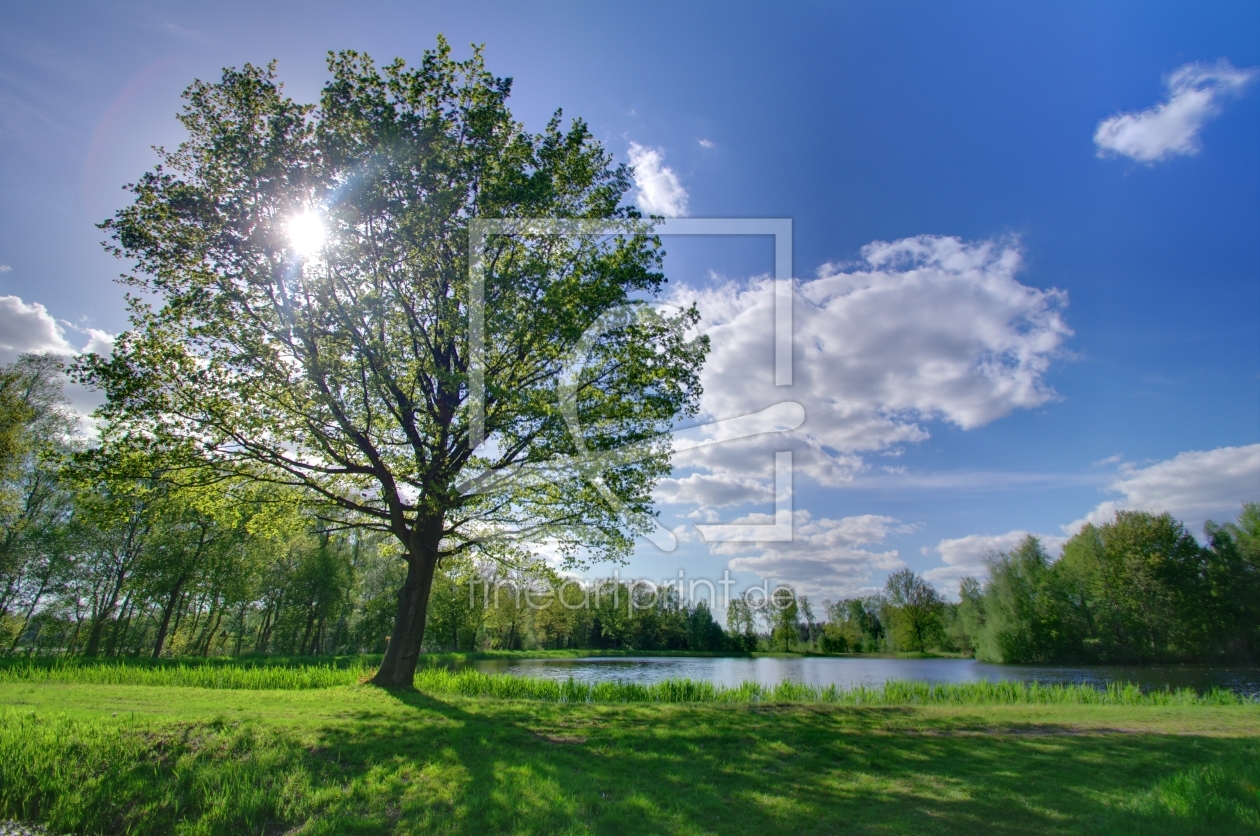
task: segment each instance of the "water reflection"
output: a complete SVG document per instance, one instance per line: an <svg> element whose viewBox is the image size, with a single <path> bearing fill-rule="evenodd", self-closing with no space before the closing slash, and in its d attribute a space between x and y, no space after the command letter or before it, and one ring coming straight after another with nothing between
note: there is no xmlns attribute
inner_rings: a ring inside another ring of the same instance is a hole
<svg viewBox="0 0 1260 836"><path fill-rule="evenodd" d="M572 659L517 659L472 661L464 665L487 674L510 674L561 680L572 679L585 682L618 681L648 684L665 679L687 678L731 686L750 680L770 685L786 680L820 686L832 684L845 689L858 686L877 687L892 679L947 683L1006 680L1103 685L1113 682L1134 682L1147 689L1192 688L1202 691L1215 687L1228 688L1246 694L1260 694L1260 667L1152 666L1083 666L1079 667L994 665L966 659L897 659L849 657L768 657L746 658L671 657L592 657Z"/></svg>

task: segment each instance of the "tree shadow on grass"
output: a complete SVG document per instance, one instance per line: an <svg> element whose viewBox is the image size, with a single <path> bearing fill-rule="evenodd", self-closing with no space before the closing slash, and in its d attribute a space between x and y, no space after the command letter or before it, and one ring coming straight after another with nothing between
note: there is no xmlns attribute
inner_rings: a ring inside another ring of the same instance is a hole
<svg viewBox="0 0 1260 836"><path fill-rule="evenodd" d="M1113 828L1123 802L1180 770L1235 756L1255 743L1227 739L1114 733L1080 734L1051 724L992 733L954 726L931 727L914 709L821 706L587 705L435 697L409 690L388 692L403 713L366 713L323 731L318 757L337 758L343 791L308 828L313 833L727 833L1075 833ZM1144 817L1145 832L1181 832L1186 822Z"/></svg>

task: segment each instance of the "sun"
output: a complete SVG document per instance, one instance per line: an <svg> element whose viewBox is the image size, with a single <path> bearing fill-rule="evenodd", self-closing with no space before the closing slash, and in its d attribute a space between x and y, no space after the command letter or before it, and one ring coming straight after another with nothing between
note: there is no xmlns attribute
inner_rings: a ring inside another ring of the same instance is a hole
<svg viewBox="0 0 1260 836"><path fill-rule="evenodd" d="M309 258L318 254L324 245L326 238L325 228L321 218L316 212L309 210L301 214L294 216L287 222L286 227L290 244L299 257Z"/></svg>

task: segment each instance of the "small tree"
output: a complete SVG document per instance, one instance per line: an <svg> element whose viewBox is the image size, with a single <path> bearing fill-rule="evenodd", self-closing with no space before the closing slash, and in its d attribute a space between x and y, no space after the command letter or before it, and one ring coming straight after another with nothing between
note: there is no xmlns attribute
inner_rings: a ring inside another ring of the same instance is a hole
<svg viewBox="0 0 1260 836"><path fill-rule="evenodd" d="M889 576L885 588L888 604L891 608L901 643L918 652L923 652L940 636L943 601L936 589L911 570L903 569Z"/></svg>
<svg viewBox="0 0 1260 836"><path fill-rule="evenodd" d="M694 309L671 316L606 317L662 287L659 240L646 236L494 237L484 250L484 363L474 370L470 337L469 221L474 218L561 217L635 221L639 213L618 205L632 182L579 121L562 131L558 114L540 135L527 133L506 108L511 83L486 72L480 52L457 62L443 40L412 70L400 60L379 69L367 56L348 51L329 57L330 78L316 107L286 98L272 67L225 70L219 83L196 82L185 92L187 140L131 188L135 202L104 224L116 254L132 261L131 329L119 337L111 359L90 358L79 366L81 377L109 395L102 413L119 425L176 447L189 443L221 473L299 487L325 525L384 531L396 539L407 567L390 641L375 683L409 686L422 644L430 590L440 560L479 553L510 560L512 543L554 539L572 560L625 556L651 507L651 488L668 471L670 446L661 436L681 416L695 412L706 342L684 336L699 316ZM484 372L484 444L479 445L469 404L475 371ZM641 454L600 467L563 463L636 444Z"/></svg>

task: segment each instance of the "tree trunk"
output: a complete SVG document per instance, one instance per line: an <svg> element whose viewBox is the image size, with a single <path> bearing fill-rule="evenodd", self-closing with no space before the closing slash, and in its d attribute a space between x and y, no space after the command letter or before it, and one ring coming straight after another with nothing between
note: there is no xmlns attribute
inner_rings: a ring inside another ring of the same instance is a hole
<svg viewBox="0 0 1260 836"><path fill-rule="evenodd" d="M298 650L298 656L304 656L311 655L308 651L308 642L311 638L312 631L314 627L317 616L317 609L313 606L308 606L308 620ZM312 642L312 648L314 643Z"/></svg>
<svg viewBox="0 0 1260 836"><path fill-rule="evenodd" d="M94 657L98 655L103 630L106 620L113 616L124 581L124 570L120 568L106 603L97 614L92 623L84 653L88 657Z"/></svg>
<svg viewBox="0 0 1260 836"><path fill-rule="evenodd" d="M155 642L154 650L152 656L156 659L160 657L167 637L169 625L179 600L182 587L186 579L186 574L178 579L165 607Z"/></svg>
<svg viewBox="0 0 1260 836"><path fill-rule="evenodd" d="M202 649L202 656L207 658L210 654L210 650L214 639L218 634L219 628L221 624L223 616L223 611L220 606L213 626L208 633Z"/></svg>
<svg viewBox="0 0 1260 836"><path fill-rule="evenodd" d="M16 634L7 652L11 653L15 650L22 637L29 628L32 616L40 601L47 590L48 584L47 578L45 577L25 613L22 627Z"/></svg>
<svg viewBox="0 0 1260 836"><path fill-rule="evenodd" d="M399 603L393 630L380 668L371 681L377 685L388 688L411 687L418 658L423 640L428 602L437 561L436 547L421 555L409 554L408 559L408 574L398 597Z"/></svg>
<svg viewBox="0 0 1260 836"><path fill-rule="evenodd" d="M134 605L132 592L128 592L120 611L119 617L115 620L106 652L106 656L113 656L120 655L120 649L129 630Z"/></svg>
<svg viewBox="0 0 1260 836"><path fill-rule="evenodd" d="M246 628L246 611L249 604L242 604L238 620L238 630L236 636L234 655L240 656Z"/></svg>
<svg viewBox="0 0 1260 836"><path fill-rule="evenodd" d="M218 626L215 617L221 618L221 612L219 608L219 601L217 597L211 599L210 607L206 614L206 620L200 636L195 639L189 651L190 655L195 655L199 653L203 655L208 655L208 647L214 632ZM195 633L196 623L195 621L191 632Z"/></svg>

